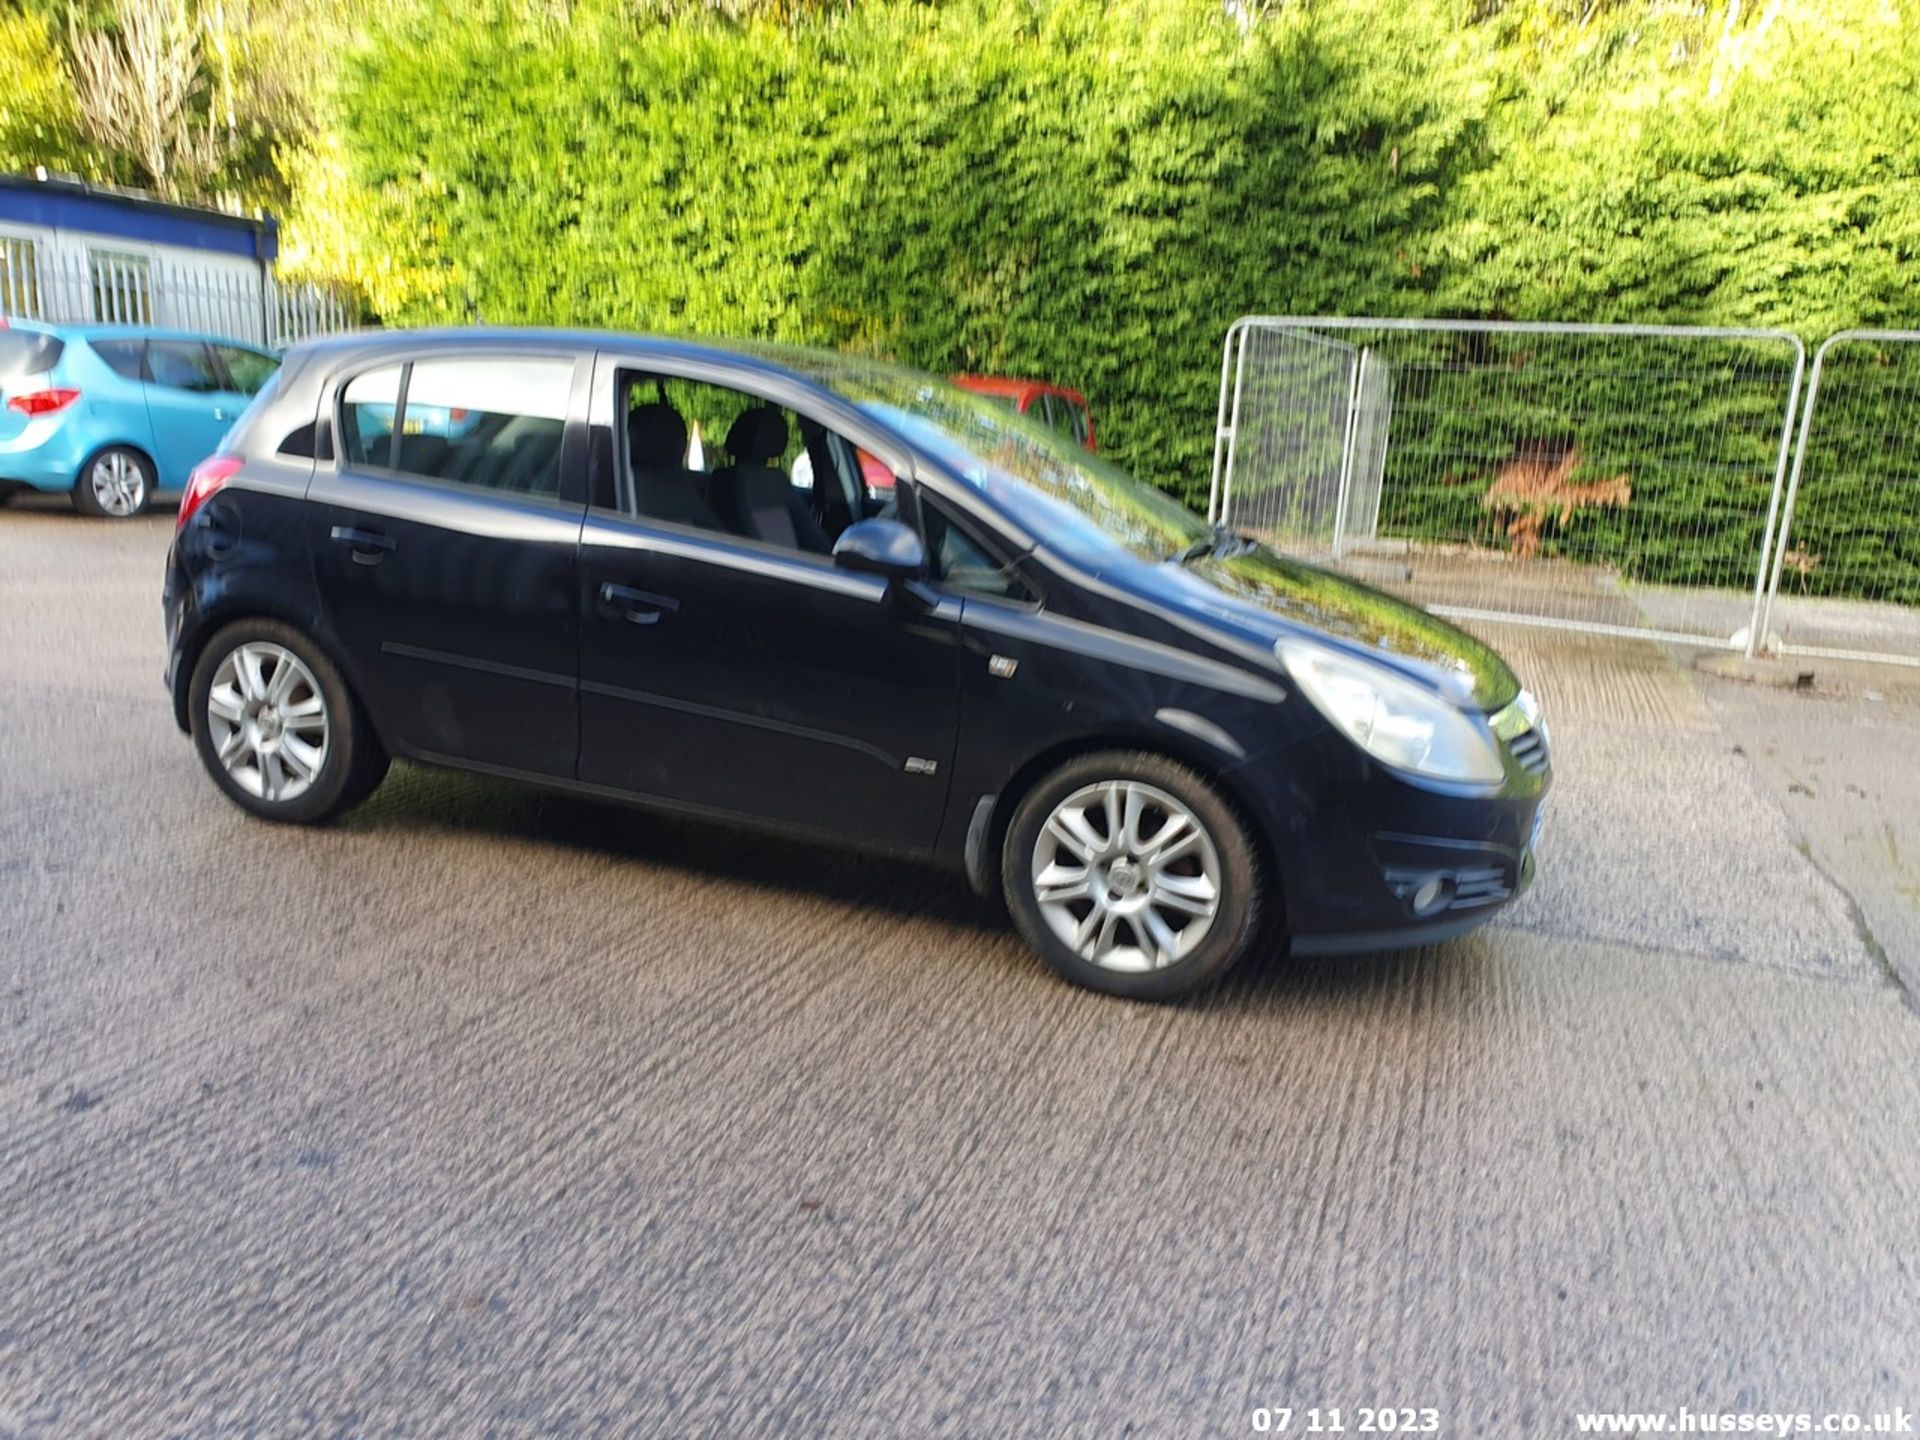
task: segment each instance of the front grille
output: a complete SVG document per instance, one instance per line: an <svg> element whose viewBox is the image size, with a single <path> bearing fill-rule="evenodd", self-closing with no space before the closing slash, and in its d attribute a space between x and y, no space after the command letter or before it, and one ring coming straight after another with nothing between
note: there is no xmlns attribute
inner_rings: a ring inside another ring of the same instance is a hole
<svg viewBox="0 0 1920 1440"><path fill-rule="evenodd" d="M1536 776L1545 774L1550 766L1549 748L1545 732L1537 727L1517 734L1508 742L1510 751L1515 761L1527 772Z"/></svg>
<svg viewBox="0 0 1920 1440"><path fill-rule="evenodd" d="M1503 868L1481 868L1455 871L1455 895L1448 909L1458 910L1507 901L1513 896L1513 888L1509 881L1509 872Z"/></svg>

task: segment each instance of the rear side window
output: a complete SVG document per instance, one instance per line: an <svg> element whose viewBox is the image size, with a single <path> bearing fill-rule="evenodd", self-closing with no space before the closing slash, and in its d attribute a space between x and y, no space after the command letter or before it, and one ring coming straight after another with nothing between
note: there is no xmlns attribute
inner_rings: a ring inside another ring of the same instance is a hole
<svg viewBox="0 0 1920 1440"><path fill-rule="evenodd" d="M0 330L0 382L45 373L58 365L64 351L64 342L52 335L31 330Z"/></svg>
<svg viewBox="0 0 1920 1440"><path fill-rule="evenodd" d="M566 359L501 357L427 360L357 376L342 395L341 431L346 460L481 489L539 497L557 497L560 492L560 458L574 364Z"/></svg>
<svg viewBox="0 0 1920 1440"><path fill-rule="evenodd" d="M226 390L225 377L219 369L208 346L195 342L153 340L147 346L148 371L154 384L197 393L217 393Z"/></svg>
<svg viewBox="0 0 1920 1440"><path fill-rule="evenodd" d="M225 371L231 390L246 396L257 395L278 370L280 361L261 352L240 347L215 345L213 349Z"/></svg>
<svg viewBox="0 0 1920 1440"><path fill-rule="evenodd" d="M145 342L137 339L95 339L90 343L95 353L116 373L127 380L140 381L144 376Z"/></svg>

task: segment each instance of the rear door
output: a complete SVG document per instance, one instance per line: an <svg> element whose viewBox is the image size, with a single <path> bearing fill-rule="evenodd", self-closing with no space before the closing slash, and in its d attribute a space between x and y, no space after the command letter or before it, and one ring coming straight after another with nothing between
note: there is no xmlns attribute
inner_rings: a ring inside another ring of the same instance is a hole
<svg viewBox="0 0 1920 1440"><path fill-rule="evenodd" d="M214 452L246 403L229 389L228 380L210 346L203 341L149 339L146 350L146 398L160 489L180 490L194 466Z"/></svg>
<svg viewBox="0 0 1920 1440"><path fill-rule="evenodd" d="M335 395L336 466L320 465L309 493L309 548L326 616L357 686L390 744L406 754L506 771L572 778L576 753L577 551L584 508L580 470L584 448L584 374L576 412L577 356L557 350L514 350L382 359L343 379Z"/></svg>

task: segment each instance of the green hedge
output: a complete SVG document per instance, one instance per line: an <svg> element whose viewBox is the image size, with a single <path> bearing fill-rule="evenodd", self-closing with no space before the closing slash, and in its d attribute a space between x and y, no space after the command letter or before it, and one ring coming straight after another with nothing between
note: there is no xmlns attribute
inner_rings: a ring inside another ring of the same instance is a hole
<svg viewBox="0 0 1920 1440"><path fill-rule="evenodd" d="M524 21L512 5L451 25L429 14L379 43L349 83L350 146L368 202L369 246L402 262L382 305L389 320L549 321L767 337L872 350L930 369L1042 375L1090 393L1104 444L1125 464L1193 499L1205 489L1223 329L1242 310L1277 307L1303 311L1397 306L1420 287L1405 240L1437 223L1440 190L1471 149L1475 107L1442 23L1375 36L1366 18L1270 19L1245 36L1216 3L875 6L799 28L702 22L636 25L621 10L578 5L565 28Z"/></svg>
<svg viewBox="0 0 1920 1440"><path fill-rule="evenodd" d="M348 70L340 100L361 264L383 319L561 323L756 336L869 350L930 369L1045 375L1089 393L1105 450L1192 503L1207 489L1222 337L1240 313L1432 314L1789 325L1813 331L1903 318L1920 254L1920 112L1903 0L1780 0L1747 19L1618 1L1572 14L1559 5L1400 3L1036 0L926 4L884 0L778 23L581 0L564 13L514 0L455 6L426 0L387 22ZM1678 466L1671 525L1726 536L1704 572L1746 543L1743 492ZM1591 517L1604 552L1651 578L1700 579L1704 564L1676 544L1643 544L1631 509ZM1626 414L1719 425L1699 394L1626 393ZM1408 525L1443 530L1457 496L1415 492L1400 499ZM1603 425L1582 453L1609 464Z"/></svg>

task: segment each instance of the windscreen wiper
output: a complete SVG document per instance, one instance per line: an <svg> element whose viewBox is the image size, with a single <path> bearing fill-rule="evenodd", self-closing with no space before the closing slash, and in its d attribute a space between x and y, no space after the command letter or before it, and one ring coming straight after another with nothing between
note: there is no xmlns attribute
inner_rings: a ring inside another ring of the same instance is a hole
<svg viewBox="0 0 1920 1440"><path fill-rule="evenodd" d="M1198 559L1212 557L1225 558L1242 553L1258 544L1253 538L1233 531L1223 524L1215 524L1207 536L1195 540L1179 550L1164 556L1166 563L1184 565Z"/></svg>

